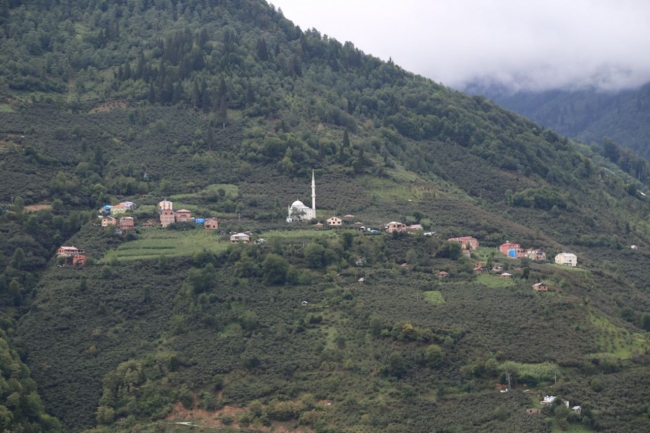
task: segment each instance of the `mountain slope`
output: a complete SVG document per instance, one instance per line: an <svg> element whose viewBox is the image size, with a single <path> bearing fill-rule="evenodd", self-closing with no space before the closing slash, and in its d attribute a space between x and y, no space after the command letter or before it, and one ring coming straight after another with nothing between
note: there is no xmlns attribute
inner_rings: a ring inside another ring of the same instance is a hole
<svg viewBox="0 0 650 433"><path fill-rule="evenodd" d="M500 105L532 120L563 135L575 138L587 142L602 142L603 137L607 137L647 158L650 154L650 131L647 126L650 122L650 83L639 88L612 93L598 92L594 90L574 91L548 91L539 93L523 92L512 94L487 91L482 93Z"/></svg>
<svg viewBox="0 0 650 433"><path fill-rule="evenodd" d="M319 431L549 431L572 423L604 431L640 431L648 428L645 405L650 298L645 267L650 246L647 161L614 145L602 149L573 142L478 97L468 97L312 31L303 32L266 3L257 1L129 2L117 0L66 5L10 2L0 46L2 73L4 100L0 114L0 200L14 202L1 217L2 226L22 227L32 240L41 239L46 247L30 253L42 259L36 273L15 274L10 252L3 249L3 280L20 279L27 289L17 336L47 409L71 430L123 431L169 429L169 423L196 417L207 427ZM250 231L262 244L230 245L227 235L180 224L169 229L145 228L123 236L97 226L96 208L128 199L138 204L131 214L139 225L157 217L156 205L164 197L200 216L218 216L223 233ZM309 205L311 170L316 173L318 220L353 213L341 230L318 230L309 223L286 224L287 206L298 198ZM578 254L580 269L506 258L494 249L509 239L527 248L543 248L551 259L562 250ZM393 220L420 224L437 236L361 233L351 224L358 220L376 229ZM56 267L54 240L86 249L89 261L85 267ZM580 415L553 404L540 417L525 414L547 392L584 407ZM483 246L468 258L447 237L474 235ZM502 265L513 279L474 273L477 262ZM52 209L29 214L15 202L28 204L52 204ZM530 286L542 280L552 288L549 293L535 293ZM499 393L507 374L511 374L513 392Z"/></svg>

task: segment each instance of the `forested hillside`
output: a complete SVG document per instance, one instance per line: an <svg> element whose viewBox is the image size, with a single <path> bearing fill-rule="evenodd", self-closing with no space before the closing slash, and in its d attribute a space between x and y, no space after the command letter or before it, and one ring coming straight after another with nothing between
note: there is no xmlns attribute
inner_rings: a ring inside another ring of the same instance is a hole
<svg viewBox="0 0 650 433"><path fill-rule="evenodd" d="M631 149L647 159L650 155L650 85L647 84L637 89L608 92L592 90L572 91L553 90L538 93L528 92L509 93L493 92L488 90L481 93L506 108L511 110L563 135L584 141L602 143L603 138L607 137L623 146Z"/></svg>
<svg viewBox="0 0 650 433"><path fill-rule="evenodd" d="M608 140L603 147L570 140L477 96L471 97L410 73L313 30L302 30L265 2L254 0L15 1L0 2L0 297L8 355L0 410L9 431L180 431L185 421L204 431L398 432L463 431L644 431L650 427L647 402L650 324L648 161ZM211 232L192 222L147 228L159 219L157 205L165 198L196 216L219 218L219 229ZM99 225L98 209L127 200L137 205L127 213L138 229L121 231ZM312 169L316 180L317 221L286 223L287 207L297 199L309 205ZM509 259L495 248L508 240L545 251L549 260ZM61 244L85 249L86 265L74 266L54 255ZM578 268L553 265L553 257L564 250L578 254ZM445 240L462 235L477 237L481 247L463 255L461 244ZM423 227L412 234L383 231L390 220ZM254 240L250 245L231 244L229 234L248 231ZM333 215L346 216L340 228L316 227ZM559 396L552 405L540 406L546 394ZM535 292L532 284L547 283L549 292ZM512 278L489 272L494 267Z"/></svg>

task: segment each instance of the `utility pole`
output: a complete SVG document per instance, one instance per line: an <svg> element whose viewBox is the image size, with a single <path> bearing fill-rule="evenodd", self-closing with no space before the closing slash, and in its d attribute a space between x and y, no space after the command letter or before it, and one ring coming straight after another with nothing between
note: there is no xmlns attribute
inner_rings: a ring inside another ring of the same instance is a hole
<svg viewBox="0 0 650 433"><path fill-rule="evenodd" d="M555 384L557 384L557 370L555 373Z"/></svg>

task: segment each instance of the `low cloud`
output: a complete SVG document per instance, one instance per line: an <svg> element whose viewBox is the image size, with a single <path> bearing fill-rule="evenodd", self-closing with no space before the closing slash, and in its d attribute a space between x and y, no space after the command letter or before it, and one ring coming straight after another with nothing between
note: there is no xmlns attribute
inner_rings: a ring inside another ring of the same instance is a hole
<svg viewBox="0 0 650 433"><path fill-rule="evenodd" d="M365 52L387 60L389 57L406 69L458 89L477 84L498 85L510 90L577 89L591 87L603 90L614 90L636 87L650 81L650 2L642 0L548 0L540 1L500 0L404 0L400 1L374 0L274 0L275 6L282 9L286 17L304 29L314 28L342 42L349 40Z"/></svg>

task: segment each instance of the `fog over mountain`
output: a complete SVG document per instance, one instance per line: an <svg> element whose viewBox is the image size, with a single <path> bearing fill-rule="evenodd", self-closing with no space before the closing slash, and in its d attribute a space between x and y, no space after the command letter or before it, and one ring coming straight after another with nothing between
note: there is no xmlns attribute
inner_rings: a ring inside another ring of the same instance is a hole
<svg viewBox="0 0 650 433"><path fill-rule="evenodd" d="M286 16L303 29L314 28L342 42L353 41L358 48L383 59L391 58L402 67L458 89L464 89L469 85L501 87L509 91L541 91L551 89L571 90L589 88L607 91L638 87L650 80L650 3L640 0L603 1L599 0L577 0L569 2L558 0L523 2L515 0L472 1L437 0L406 0L399 2L384 0L311 0L274 0L275 6L282 9Z"/></svg>

